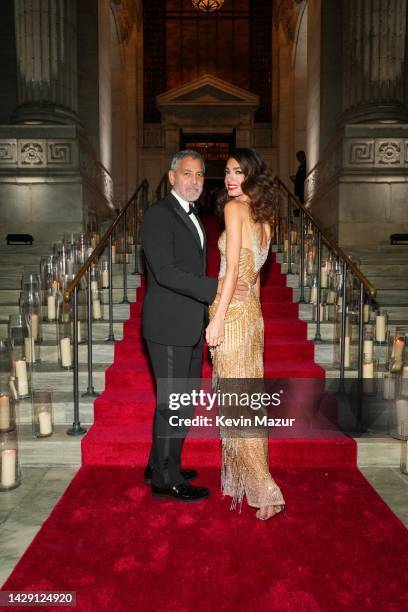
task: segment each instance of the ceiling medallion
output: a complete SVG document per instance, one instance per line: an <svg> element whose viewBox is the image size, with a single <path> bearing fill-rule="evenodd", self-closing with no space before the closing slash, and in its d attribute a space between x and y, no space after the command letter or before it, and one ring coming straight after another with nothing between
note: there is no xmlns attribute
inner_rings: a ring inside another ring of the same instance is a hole
<svg viewBox="0 0 408 612"><path fill-rule="evenodd" d="M216 11L220 9L224 3L224 0L192 0L193 7L200 11L207 12L212 12Z"/></svg>

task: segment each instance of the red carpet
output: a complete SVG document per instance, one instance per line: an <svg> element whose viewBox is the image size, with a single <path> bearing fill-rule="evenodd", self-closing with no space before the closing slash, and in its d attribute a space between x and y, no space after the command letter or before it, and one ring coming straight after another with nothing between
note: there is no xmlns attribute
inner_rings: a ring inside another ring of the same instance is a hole
<svg viewBox="0 0 408 612"><path fill-rule="evenodd" d="M323 611L334 610L370 610L399 611L408 607L404 578L408 564L408 539L406 530L356 468L356 442L328 428L323 438L318 431L301 438L276 438L270 441L270 457L273 475L282 489L287 505L288 518L279 516L265 523L255 520L253 511L244 504L242 514L229 512L229 500L219 497L220 441L189 438L184 449L184 466L199 468L199 484L210 486L212 498L196 505L154 500L142 482L142 469L148 456L154 397L153 385L140 336L140 300L131 306L131 318L124 325L124 340L115 344L115 361L106 373L106 390L95 402L95 422L82 442L83 466L4 586L4 590L77 590L79 610L170 610L178 611L236 610ZM307 325L298 319L298 307L274 256L263 276L262 303L265 319L265 377L315 379L317 385L324 386L324 370L314 362L314 345L307 340ZM219 232L214 220L207 220L207 233L210 244L208 273L215 276L219 265L214 243ZM322 422L336 411L330 399L322 413ZM210 364L205 359L203 377L211 377ZM303 404L292 407L301 414Z"/></svg>

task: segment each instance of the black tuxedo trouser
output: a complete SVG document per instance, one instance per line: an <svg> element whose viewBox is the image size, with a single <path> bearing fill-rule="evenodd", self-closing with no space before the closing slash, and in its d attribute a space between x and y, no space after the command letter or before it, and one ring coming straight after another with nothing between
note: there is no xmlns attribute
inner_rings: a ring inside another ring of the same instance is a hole
<svg viewBox="0 0 408 612"><path fill-rule="evenodd" d="M184 440L188 432L189 427L181 426L172 427L169 422L169 416L175 416L182 418L192 418L195 406L191 405L181 407L177 410L169 410L168 394L172 392L190 392L194 387L193 378L197 382L201 377L201 372L203 352L203 332L196 346L171 346L158 344L147 340L147 346L156 384L160 386L160 392L157 399L153 425L152 445L148 464L152 470L152 484L162 487L167 487L180 484L185 481L181 474L181 453ZM163 384L167 385L165 392L161 393L164 389Z"/></svg>

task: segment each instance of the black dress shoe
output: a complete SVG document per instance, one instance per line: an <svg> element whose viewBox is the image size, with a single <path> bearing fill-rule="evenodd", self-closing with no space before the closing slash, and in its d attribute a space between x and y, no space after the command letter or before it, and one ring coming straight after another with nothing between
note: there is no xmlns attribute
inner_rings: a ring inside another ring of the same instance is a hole
<svg viewBox="0 0 408 612"><path fill-rule="evenodd" d="M181 475L182 475L185 480L190 480L196 478L198 475L197 471L193 469L188 469L190 470L180 470ZM145 468L144 475L144 483L150 485L152 480L152 470L149 466Z"/></svg>
<svg viewBox="0 0 408 612"><path fill-rule="evenodd" d="M151 487L153 497L158 498L172 498L179 501L188 502L198 501L208 497L210 493L209 489L202 487L196 487L186 483L181 483L181 484L163 488L152 484Z"/></svg>

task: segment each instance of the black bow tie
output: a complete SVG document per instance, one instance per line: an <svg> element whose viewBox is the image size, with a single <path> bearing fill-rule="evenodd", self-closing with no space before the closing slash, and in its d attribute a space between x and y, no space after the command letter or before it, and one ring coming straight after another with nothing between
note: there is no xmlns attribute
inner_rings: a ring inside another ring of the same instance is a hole
<svg viewBox="0 0 408 612"><path fill-rule="evenodd" d="M197 203L189 203L189 210L187 214L189 215L193 214L197 214L199 211L199 205L198 207Z"/></svg>

